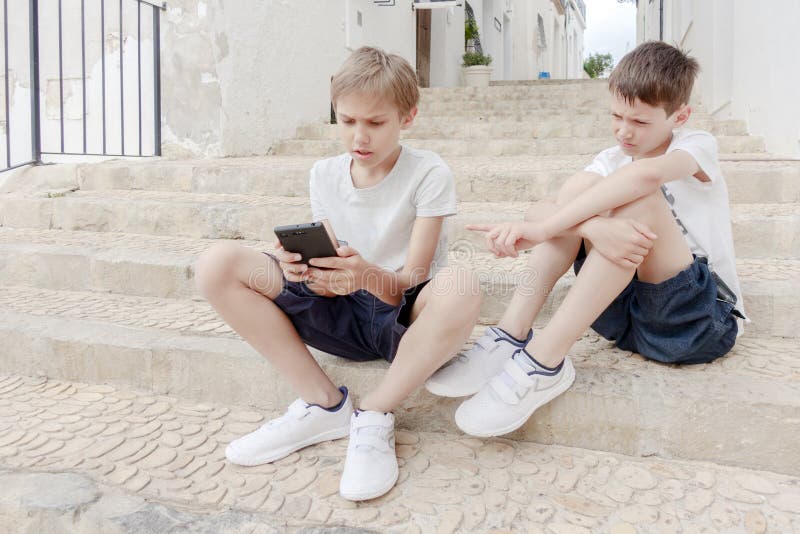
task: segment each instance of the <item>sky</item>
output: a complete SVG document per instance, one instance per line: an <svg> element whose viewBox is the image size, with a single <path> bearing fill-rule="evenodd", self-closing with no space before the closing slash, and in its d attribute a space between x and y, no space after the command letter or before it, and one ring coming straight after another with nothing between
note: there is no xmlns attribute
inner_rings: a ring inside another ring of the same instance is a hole
<svg viewBox="0 0 800 534"><path fill-rule="evenodd" d="M584 43L585 57L595 53L612 53L615 65L626 52L634 48L636 44L636 9L635 4L630 2L620 3L616 0L584 0L586 5L586 19L587 26L584 36Z"/></svg>

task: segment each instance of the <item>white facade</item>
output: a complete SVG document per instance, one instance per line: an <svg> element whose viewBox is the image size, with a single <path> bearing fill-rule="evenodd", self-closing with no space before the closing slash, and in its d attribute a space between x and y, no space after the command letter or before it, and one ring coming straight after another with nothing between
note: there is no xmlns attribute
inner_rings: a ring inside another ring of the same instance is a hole
<svg viewBox="0 0 800 534"><path fill-rule="evenodd" d="M583 45L585 26L585 19L577 0L469 0L479 27L483 52L492 56L493 80L523 80L538 79L540 71L548 73L552 79L583 78Z"/></svg>
<svg viewBox="0 0 800 534"><path fill-rule="evenodd" d="M372 0L236 0L170 0L161 18L162 112L162 144L165 156L238 156L267 154L275 140L292 136L297 125L325 119L329 113L329 79L351 51L363 45L374 45L399 54L416 66L417 57L417 10L431 6L430 81L431 86L460 86L466 0L414 8L414 0L396 0L380 5ZM584 21L576 4L583 0L470 0L480 28L485 53L493 55L494 80L536 79L540 71L549 72L552 78L581 77ZM106 63L106 151L118 154L122 148L119 64L120 46L125 58L125 154L138 153L138 78L135 67L139 44L133 17L138 4L135 0L123 0L126 21L123 40L119 38L117 4L106 2L105 35L100 34L99 0L86 0L87 152L102 152L100 68L103 56ZM63 0L64 23L63 54L65 152L82 152L82 87L80 25L80 0ZM57 4L40 2L42 126L45 151L60 151L60 107L57 53ZM12 124L26 128L30 97L27 46L27 2L13 0L10 4L11 73L9 77ZM147 14L142 25L143 151L146 155L152 145L153 112L150 45L152 24ZM30 147L18 142L11 149L21 161ZM5 159L5 140L0 132L0 158ZM15 129L11 139L30 139Z"/></svg>
<svg viewBox="0 0 800 534"><path fill-rule="evenodd" d="M640 0L638 10L637 41L659 39L662 28L660 13L663 5L663 40L689 51L700 62L701 70L693 97L718 119L736 118L747 121L750 134L765 136L768 151L781 156L800 157L800 101L797 97L797 88L800 84L800 72L797 68L797 52L800 48L800 33L796 27L800 18L800 3L795 0L774 0L770 2L755 2L750 0Z"/></svg>

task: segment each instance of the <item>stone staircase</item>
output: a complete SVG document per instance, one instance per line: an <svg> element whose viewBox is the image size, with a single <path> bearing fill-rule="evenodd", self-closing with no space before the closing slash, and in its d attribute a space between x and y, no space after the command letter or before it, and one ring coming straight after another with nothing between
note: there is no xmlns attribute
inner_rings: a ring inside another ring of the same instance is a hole
<svg viewBox="0 0 800 534"><path fill-rule="evenodd" d="M277 143L273 156L229 159L120 161L38 167L17 172L0 184L0 363L0 416L0 469L76 471L113 488L204 513L228 509L271 515L277 527L334 524L402 531L411 523L423 531L486 531L495 528L559 532L635 527L642 532L680 531L691 526L757 532L762 522L773 531L800 530L800 360L794 310L800 291L800 162L773 159L740 120L716 122L699 111L689 125L716 133L730 190L739 271L752 324L729 356L711 365L682 368L657 365L617 349L589 332L572 352L578 374L575 386L507 439L476 441L462 436L451 420L457 403L417 391L397 412L404 448L404 482L385 499L353 508L330 493L314 490L334 475L313 466L342 467L313 448L272 469L245 471L223 465L219 485L209 487L226 442L295 398L268 364L236 336L196 294L192 281L194 259L218 239L229 239L259 249L271 249L274 225L309 219L308 171L316 158L340 152L333 125L315 124L298 127L297 138ZM455 171L460 213L449 220L451 260L477 268L486 292L481 324L495 324L524 272L524 259L496 261L462 227L465 223L519 218L529 203L557 190L561 182L614 140L607 134L606 85L598 82L502 84L485 89L425 89L418 119L403 142L439 151ZM67 449L77 438L111 446L117 435L160 442L159 449L200 458L161 427L189 412L192 425L220 427L208 434L204 468L183 477L163 473L178 460L167 452L148 452L171 458L124 478L120 460L100 453L93 462L65 456L53 463L37 453L49 422L76 414L51 414L50 398L100 412L94 424L114 424L94 403L118 406L101 396L132 400L122 413L129 424L120 434L85 435L85 427L60 436ZM385 363L356 364L318 353L325 370L359 395L384 372ZM436 448L457 440L465 449L448 458ZM553 301L558 303L573 279L567 275L555 288ZM151 396L171 407L162 413L147 413ZM436 466L464 460L451 478ZM40 421L17 434L27 412ZM203 419L198 415L225 409L229 415ZM248 493L254 478L267 478L265 485ZM468 514L477 507L484 510L480 520ZM554 306L550 303L540 319L545 322ZM160 422L149 436L141 428ZM350 519L332 510L350 509ZM293 492L283 480L298 481ZM470 474L481 489L469 488ZM437 487L457 496L445 499Z"/></svg>

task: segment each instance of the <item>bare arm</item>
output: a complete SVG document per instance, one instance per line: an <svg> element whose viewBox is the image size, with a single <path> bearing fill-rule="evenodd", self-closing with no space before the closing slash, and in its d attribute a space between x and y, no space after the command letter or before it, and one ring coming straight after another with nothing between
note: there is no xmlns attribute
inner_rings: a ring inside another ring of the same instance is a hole
<svg viewBox="0 0 800 534"><path fill-rule="evenodd" d="M376 271L378 276L369 276L365 283L365 289L388 304L397 305L401 300L403 291L420 283L427 279L430 274L430 266L435 254L441 232L444 217L417 217L414 224L410 240L408 255L402 271L394 272L384 270Z"/></svg>
<svg viewBox="0 0 800 534"><path fill-rule="evenodd" d="M337 251L340 257L326 258L318 258L310 260L311 268L305 273L304 279L311 279L315 288L320 294L348 294L360 289L370 292L387 304L396 305L400 303L404 290L426 280L430 273L430 266L435 253L442 227L443 217L417 217L413 227L409 245L409 251L403 270L396 272L383 269L364 260L357 251L349 247L340 247ZM324 269L313 269L320 266Z"/></svg>
<svg viewBox="0 0 800 534"><path fill-rule="evenodd" d="M677 150L666 155L636 161L619 169L604 179L565 204L556 212L541 223L544 237L556 236L590 218L631 202L658 190L662 184L691 175L696 175L702 180L704 175L693 157L685 151Z"/></svg>

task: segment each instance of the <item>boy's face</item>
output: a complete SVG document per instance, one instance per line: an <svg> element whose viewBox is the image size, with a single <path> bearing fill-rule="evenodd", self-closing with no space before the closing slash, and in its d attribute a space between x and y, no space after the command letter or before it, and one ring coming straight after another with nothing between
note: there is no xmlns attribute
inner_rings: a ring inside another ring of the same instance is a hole
<svg viewBox="0 0 800 534"><path fill-rule="evenodd" d="M336 103L337 118L340 136L345 149L351 154L355 165L362 167L366 170L390 170L396 160L396 151L399 147L400 131L410 127L418 108L413 108L406 117L402 117L396 106L390 101L360 92L353 92L339 97ZM389 169L382 169L388 165Z"/></svg>
<svg viewBox="0 0 800 534"><path fill-rule="evenodd" d="M642 158L653 157L664 154L672 139L672 130L681 126L687 121L691 113L691 108L685 104L681 105L672 115L667 116L665 109L660 106L652 106L637 99L631 104L618 94L613 94L611 103L612 129L619 146L626 155L632 156L634 160Z"/></svg>

